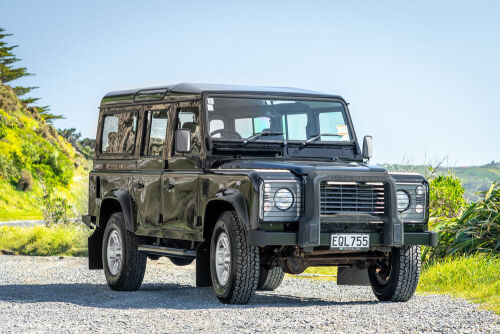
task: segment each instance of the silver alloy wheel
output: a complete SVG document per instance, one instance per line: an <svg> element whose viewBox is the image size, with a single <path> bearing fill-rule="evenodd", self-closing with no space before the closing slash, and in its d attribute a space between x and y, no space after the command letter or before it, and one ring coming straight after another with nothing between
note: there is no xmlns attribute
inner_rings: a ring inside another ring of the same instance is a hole
<svg viewBox="0 0 500 334"><path fill-rule="evenodd" d="M225 232L221 232L218 237L216 245L215 253L216 269L217 278L219 282L222 286L226 284L229 278L230 269L231 263L231 256L229 238Z"/></svg>
<svg viewBox="0 0 500 334"><path fill-rule="evenodd" d="M118 274L122 260L122 246L120 234L118 230L114 229L109 233L107 244L107 262L110 273L114 276Z"/></svg>

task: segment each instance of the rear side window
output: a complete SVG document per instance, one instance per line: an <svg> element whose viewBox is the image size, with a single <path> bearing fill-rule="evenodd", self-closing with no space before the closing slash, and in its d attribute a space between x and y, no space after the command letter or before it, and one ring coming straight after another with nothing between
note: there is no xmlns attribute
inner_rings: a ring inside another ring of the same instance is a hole
<svg viewBox="0 0 500 334"><path fill-rule="evenodd" d="M107 115L104 117L101 147L101 152L104 153L127 154L132 154L134 151L135 141L137 129L137 117L135 112L123 112L118 114Z"/></svg>
<svg viewBox="0 0 500 334"><path fill-rule="evenodd" d="M157 111L148 111L147 116L148 129L147 127L148 134L147 141L145 147L146 148L144 154L150 156L161 156L165 145L166 134L168 123L168 115L167 110L161 110Z"/></svg>

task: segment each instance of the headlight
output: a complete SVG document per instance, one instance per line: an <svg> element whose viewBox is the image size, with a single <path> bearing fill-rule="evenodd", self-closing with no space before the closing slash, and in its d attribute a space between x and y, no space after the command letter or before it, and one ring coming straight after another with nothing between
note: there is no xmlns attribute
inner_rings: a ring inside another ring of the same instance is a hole
<svg viewBox="0 0 500 334"><path fill-rule="evenodd" d="M397 206L398 212L402 212L408 209L408 208L410 204L410 198L407 192L406 192L402 190L398 190L397 193Z"/></svg>
<svg viewBox="0 0 500 334"><path fill-rule="evenodd" d="M278 190L277 190L274 196L274 203L277 208L283 211L285 211L291 208L294 202L294 196L292 192L287 188L282 188Z"/></svg>
<svg viewBox="0 0 500 334"><path fill-rule="evenodd" d="M419 195L423 195L425 190L423 186L417 186L415 190L416 194Z"/></svg>

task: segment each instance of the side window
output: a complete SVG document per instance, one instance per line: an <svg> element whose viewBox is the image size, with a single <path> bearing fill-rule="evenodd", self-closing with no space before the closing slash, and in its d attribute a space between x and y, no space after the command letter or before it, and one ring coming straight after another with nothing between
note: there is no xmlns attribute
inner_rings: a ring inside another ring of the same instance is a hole
<svg viewBox="0 0 500 334"><path fill-rule="evenodd" d="M210 130L210 134L218 130L224 129L224 123L222 120L218 119L212 119L210 122L210 127L209 125ZM222 134L218 133L213 136L215 138L220 138Z"/></svg>
<svg viewBox="0 0 500 334"><path fill-rule="evenodd" d="M263 116L264 117L249 118L245 118L235 119L235 130L239 133L242 138L246 138L250 137L267 129L271 129L271 121L269 117Z"/></svg>
<svg viewBox="0 0 500 334"><path fill-rule="evenodd" d="M177 129L188 129L191 133L191 154L200 154L201 148L201 138L200 127L198 123L198 108L189 107L187 108L182 108L178 110L177 119Z"/></svg>
<svg viewBox="0 0 500 334"><path fill-rule="evenodd" d="M137 117L135 112L123 112L104 116L101 146L101 152L104 153L132 154L134 152L135 140L137 129Z"/></svg>
<svg viewBox="0 0 500 334"><path fill-rule="evenodd" d="M239 133L242 138L247 138L253 135L253 129L252 118L241 118L239 119L235 119L235 130Z"/></svg>
<svg viewBox="0 0 500 334"><path fill-rule="evenodd" d="M143 154L149 156L161 156L164 148L168 123L168 114L167 110L159 110L157 111L148 111L146 115L147 125L147 135L145 140Z"/></svg>
<svg viewBox="0 0 500 334"><path fill-rule="evenodd" d="M267 130L271 128L271 119L268 117L262 116L264 117L257 117L253 119L254 121L254 133L256 134L261 132L265 130Z"/></svg>
<svg viewBox="0 0 500 334"><path fill-rule="evenodd" d="M307 140L306 128L307 122L308 124L308 119L306 114L289 114L286 116L286 120L288 128L287 131L289 140Z"/></svg>
<svg viewBox="0 0 500 334"><path fill-rule="evenodd" d="M349 141L350 138L347 126L344 118L342 112L325 112L319 114L319 125L321 133L327 133L336 134L340 137L325 136L320 139L323 141Z"/></svg>

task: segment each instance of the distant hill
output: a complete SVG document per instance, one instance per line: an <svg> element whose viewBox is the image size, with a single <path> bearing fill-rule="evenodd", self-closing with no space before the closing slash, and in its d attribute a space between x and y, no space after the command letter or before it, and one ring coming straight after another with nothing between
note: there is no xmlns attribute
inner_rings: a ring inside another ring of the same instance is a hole
<svg viewBox="0 0 500 334"><path fill-rule="evenodd" d="M493 182L500 182L500 163L495 163L482 166L460 167L452 168L450 169L456 176L462 180L464 188L466 189L466 196L469 198L476 198L475 192L488 190Z"/></svg>
<svg viewBox="0 0 500 334"><path fill-rule="evenodd" d="M481 166L455 167L441 167L433 174L442 174L451 173L457 176L461 180L465 190L465 197L469 200L476 200L479 198L478 191L485 191L489 189L492 183L496 182L500 182L500 163L491 162L493 163ZM428 178L432 172L431 168L429 166L421 165L386 164L382 164L390 171L409 172L414 172L419 173Z"/></svg>

